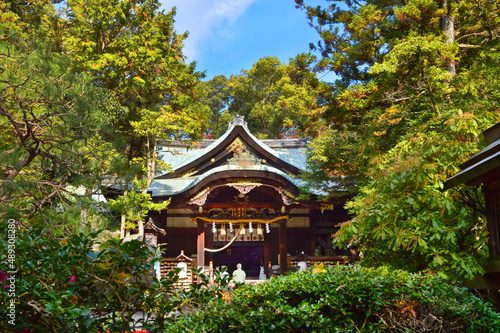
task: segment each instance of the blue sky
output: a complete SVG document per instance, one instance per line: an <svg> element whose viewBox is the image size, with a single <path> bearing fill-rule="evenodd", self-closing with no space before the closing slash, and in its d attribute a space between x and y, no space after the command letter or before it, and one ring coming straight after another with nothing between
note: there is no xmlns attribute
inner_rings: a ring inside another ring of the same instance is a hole
<svg viewBox="0 0 500 333"><path fill-rule="evenodd" d="M188 62L197 61L197 70L202 71L206 70L206 79L210 79L217 75L224 75L229 78L233 74L239 74L242 69L249 69L261 58L267 56L277 56L281 62L287 62L298 53L309 52L309 42L316 43L319 39L318 33L309 26L304 12L295 8L295 0L162 0L164 10L174 6L178 7L175 27L178 33L189 31L189 36L185 42L184 52Z"/></svg>

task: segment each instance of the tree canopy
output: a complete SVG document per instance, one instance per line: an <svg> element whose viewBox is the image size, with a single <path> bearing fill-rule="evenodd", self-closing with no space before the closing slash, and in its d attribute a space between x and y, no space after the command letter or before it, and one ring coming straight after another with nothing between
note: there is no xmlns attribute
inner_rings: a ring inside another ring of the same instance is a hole
<svg viewBox="0 0 500 333"><path fill-rule="evenodd" d="M243 115L248 123L249 128L257 137L273 139L294 136L304 136L314 130L314 117L325 110L323 94L327 89L326 84L320 81L311 69L316 57L310 54L300 54L290 60L289 64L281 63L277 57L263 57L248 70L242 70L239 75L235 75L228 79L222 76L218 76L205 83L207 95L205 102L212 108L212 134L219 136L225 132L232 115L238 114Z"/></svg>
<svg viewBox="0 0 500 333"><path fill-rule="evenodd" d="M25 22L10 9L8 4L0 3L4 10L2 14L0 53L0 84L1 104L0 108L1 122L0 196L2 204L2 212L13 218L42 218L46 213L49 220L56 210L65 211L67 222L75 220L75 214L79 217L79 201L87 199L83 196L79 197L71 190L81 186L93 188L99 185L99 180L107 166L104 157L109 147L99 141L99 132L106 119L105 106L110 110L116 107L105 91L91 84L88 77L78 75L70 70L70 59L64 55L57 55L50 51L48 45L43 39L35 41L29 31L35 31L41 34L38 22ZM50 8L49 4L45 4L46 8Z"/></svg>
<svg viewBox="0 0 500 333"><path fill-rule="evenodd" d="M326 127L314 141L310 161L313 168L310 177L312 183L330 190L331 195L348 192L358 195L349 205L354 218L343 226L334 237L335 246L346 247L352 243L360 245L365 264L384 263L413 271L435 272L454 280L462 280L482 271L480 264L486 254L485 237L486 233L481 197L476 189L459 188L443 193L441 184L458 170L457 166L482 148L481 132L499 120L498 55L500 22L497 1L443 1L421 0L395 1L329 1L327 6L309 6L306 1L296 0L297 6L303 9L311 23L320 34L321 41L311 47L321 52L323 58L316 64L316 70L333 70L339 77L332 91L334 97L323 117Z"/></svg>
<svg viewBox="0 0 500 333"><path fill-rule="evenodd" d="M134 207L136 219L152 206L145 191L158 166L154 147L156 138L197 137L202 133L209 119L209 108L200 103L199 79L202 75L196 71L194 63L186 65L182 52L182 43L186 35L177 35L173 27L175 10L166 13L160 10L160 3L154 0L136 1L109 0L105 1L68 1L57 10L49 0L33 3L17 2L0 2L2 19L0 28L2 53L0 90L2 94L1 122L2 156L2 187L0 192L5 208L17 217L38 216L41 208L69 212L72 205L75 222L90 207L97 207L90 200L106 179L120 179L114 186L132 183L137 185L132 191L141 193L142 199L130 197L129 204L124 200L114 207L129 211ZM75 205L81 199L88 203ZM63 209L61 203L69 206Z"/></svg>

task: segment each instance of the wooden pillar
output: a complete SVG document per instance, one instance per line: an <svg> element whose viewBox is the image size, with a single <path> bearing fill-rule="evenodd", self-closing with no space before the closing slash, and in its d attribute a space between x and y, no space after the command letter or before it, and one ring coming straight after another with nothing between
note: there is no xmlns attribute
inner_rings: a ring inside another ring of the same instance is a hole
<svg viewBox="0 0 500 333"><path fill-rule="evenodd" d="M204 253L205 243L205 231L204 222L198 219L197 224L197 263L198 267L202 267L205 266L205 257Z"/></svg>
<svg viewBox="0 0 500 333"><path fill-rule="evenodd" d="M270 234L265 233L265 228L263 231L264 231L263 235L264 237L264 266L266 269L266 274L269 279L270 277L268 268L268 264L270 260Z"/></svg>
<svg viewBox="0 0 500 333"><path fill-rule="evenodd" d="M487 226L489 234L489 254L490 258L492 258L500 255L500 180L495 180L497 181L484 182L483 189L483 193L485 198L486 210Z"/></svg>
<svg viewBox="0 0 500 333"><path fill-rule="evenodd" d="M315 211L309 210L309 215L310 233L311 231L310 238L310 245L311 243L310 250L310 255L314 257L316 246L316 232L315 223L317 219L317 212Z"/></svg>
<svg viewBox="0 0 500 333"><path fill-rule="evenodd" d="M159 226L165 230L167 233L167 211L163 209L158 216ZM166 233L164 234L159 234L158 237L158 244L162 244L161 248L165 251L163 255L166 256L167 254L166 252L167 248Z"/></svg>
<svg viewBox="0 0 500 333"><path fill-rule="evenodd" d="M205 247L211 249L215 248L214 247L214 235L211 229L207 228L205 228L206 239L205 240ZM214 254L211 252L206 252L205 255L205 262L213 262L214 260Z"/></svg>
<svg viewBox="0 0 500 333"><path fill-rule="evenodd" d="M286 220L281 220L279 223L279 245L280 263L279 261L280 267L280 274L282 275L286 273L287 271L287 247L286 226Z"/></svg>

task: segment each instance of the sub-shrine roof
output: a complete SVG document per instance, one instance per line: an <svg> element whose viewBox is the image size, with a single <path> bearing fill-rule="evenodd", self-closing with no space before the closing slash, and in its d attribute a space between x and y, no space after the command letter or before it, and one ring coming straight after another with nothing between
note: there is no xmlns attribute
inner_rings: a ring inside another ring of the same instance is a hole
<svg viewBox="0 0 500 333"><path fill-rule="evenodd" d="M482 177L486 174L500 167L500 122L497 125L493 126L484 132L485 140L488 145L482 150L474 156L461 165L460 166L462 171L450 178L444 183L444 190L446 190L462 183L466 183L470 185L477 185L482 182L483 182Z"/></svg>

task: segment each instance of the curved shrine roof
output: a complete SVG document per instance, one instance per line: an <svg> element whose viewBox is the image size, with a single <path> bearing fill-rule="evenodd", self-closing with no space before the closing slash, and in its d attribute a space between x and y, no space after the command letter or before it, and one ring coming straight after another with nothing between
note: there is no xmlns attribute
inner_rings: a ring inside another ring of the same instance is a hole
<svg viewBox="0 0 500 333"><path fill-rule="evenodd" d="M173 170L169 172L158 175L151 184L148 190L153 197L167 197L177 195L189 190L210 176L225 172L239 171L243 170L270 173L283 178L299 188L304 182L298 177L306 168L306 152L310 139L264 140L259 140L250 133L242 117L234 117L226 133L217 140L205 140L193 148L181 141L162 141L159 157L162 161L171 165Z"/></svg>

